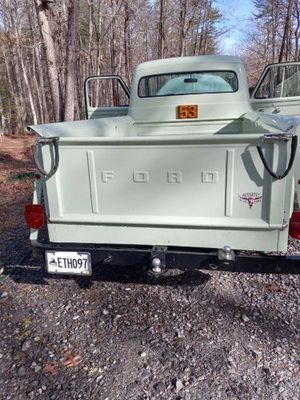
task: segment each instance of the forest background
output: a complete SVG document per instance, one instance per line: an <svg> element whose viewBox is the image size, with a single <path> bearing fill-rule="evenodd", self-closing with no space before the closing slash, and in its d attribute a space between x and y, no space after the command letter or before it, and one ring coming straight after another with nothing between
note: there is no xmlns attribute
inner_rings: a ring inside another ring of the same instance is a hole
<svg viewBox="0 0 300 400"><path fill-rule="evenodd" d="M144 61L161 58L190 55L220 54L222 39L228 32L223 22L228 18L222 13L216 1L208 0L0 0L0 135L23 133L26 125L66 120L82 119L84 115L83 92L83 82L87 76L114 73L122 76L130 87L132 72L137 64ZM300 0L254 0L252 16L244 27L245 39L242 44L232 49L231 53L240 56L244 61L248 70L249 85L255 83L264 66L271 62L300 60Z"/></svg>

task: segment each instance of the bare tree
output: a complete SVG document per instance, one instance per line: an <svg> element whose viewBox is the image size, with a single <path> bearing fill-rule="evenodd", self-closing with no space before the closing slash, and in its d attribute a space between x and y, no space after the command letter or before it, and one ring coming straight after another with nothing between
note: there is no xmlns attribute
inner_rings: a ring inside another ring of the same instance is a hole
<svg viewBox="0 0 300 400"><path fill-rule="evenodd" d="M78 33L79 11L80 7L79 0L69 0L68 9L68 21L67 44L67 50L66 73L66 80L65 101L64 116L64 120L73 120L74 118L75 105L76 93L76 84L77 64L78 56L77 58L78 48Z"/></svg>
<svg viewBox="0 0 300 400"><path fill-rule="evenodd" d="M294 2L294 0L288 0L286 13L284 21L283 37L282 38L280 50L278 60L278 62L282 62L284 53L285 51L285 57L286 61L288 59L288 55L291 49L290 48L290 43L289 38L291 35L291 17L292 5Z"/></svg>
<svg viewBox="0 0 300 400"><path fill-rule="evenodd" d="M158 58L163 58L165 53L165 27L164 23L165 19L165 0L159 0L159 13L158 32L158 53L157 51Z"/></svg>
<svg viewBox="0 0 300 400"><path fill-rule="evenodd" d="M130 83L133 70L138 63L156 58L186 55L214 53L217 49L218 31L216 23L220 20L220 15L211 0L16 0L0 0L0 132L19 132L28 124L83 118L82 84L87 75L107 74L114 73L122 75ZM97 84L91 94L98 99L100 94L105 101L106 92Z"/></svg>
<svg viewBox="0 0 300 400"><path fill-rule="evenodd" d="M49 1L39 0L34 0L36 8L41 34L43 41L47 59L46 66L48 71L50 86L54 117L56 121L60 121L62 116L61 109L61 100L59 78L54 41L49 19L51 14L50 6L49 5Z"/></svg>

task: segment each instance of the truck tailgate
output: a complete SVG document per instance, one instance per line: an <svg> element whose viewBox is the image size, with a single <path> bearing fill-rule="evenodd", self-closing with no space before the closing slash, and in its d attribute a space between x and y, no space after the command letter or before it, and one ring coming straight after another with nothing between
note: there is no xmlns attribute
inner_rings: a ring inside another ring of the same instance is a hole
<svg viewBox="0 0 300 400"><path fill-rule="evenodd" d="M195 137L141 138L97 139L61 138L59 142L60 163L57 173L47 181L46 205L48 210L50 239L57 242L106 243L214 247L228 244L234 248L278 250L286 245L287 233L284 227L290 214L292 190L292 174L283 180L274 181L264 168L255 147L260 135L240 135L236 134ZM266 145L265 153L268 162L278 170L286 168L286 157L276 156L280 147L286 144L275 143ZM49 167L51 159L49 149L47 145L42 149L45 168ZM240 232L248 232L241 239Z"/></svg>

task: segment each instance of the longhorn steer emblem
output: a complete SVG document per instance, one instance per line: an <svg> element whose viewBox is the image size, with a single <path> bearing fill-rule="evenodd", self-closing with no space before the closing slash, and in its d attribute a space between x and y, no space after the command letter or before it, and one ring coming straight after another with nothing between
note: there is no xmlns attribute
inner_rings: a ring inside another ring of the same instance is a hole
<svg viewBox="0 0 300 400"><path fill-rule="evenodd" d="M244 193L240 195L239 194L240 201L248 204L250 209L254 206L253 205L258 203L262 201L262 195L258 193Z"/></svg>

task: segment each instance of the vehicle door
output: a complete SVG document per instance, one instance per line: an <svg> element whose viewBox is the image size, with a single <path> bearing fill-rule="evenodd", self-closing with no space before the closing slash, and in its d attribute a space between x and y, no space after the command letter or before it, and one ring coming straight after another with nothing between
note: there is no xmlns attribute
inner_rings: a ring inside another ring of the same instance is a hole
<svg viewBox="0 0 300 400"><path fill-rule="evenodd" d="M271 113L279 113L285 115L296 115L300 116L300 62L286 62L288 63L271 64L266 67L253 92L251 98L252 107L257 111Z"/></svg>
<svg viewBox="0 0 300 400"><path fill-rule="evenodd" d="M84 87L85 115L86 119L90 119L121 116L127 115L129 103L130 93L129 89L121 77L117 75L104 75L102 76L93 76L89 77L85 80Z"/></svg>

